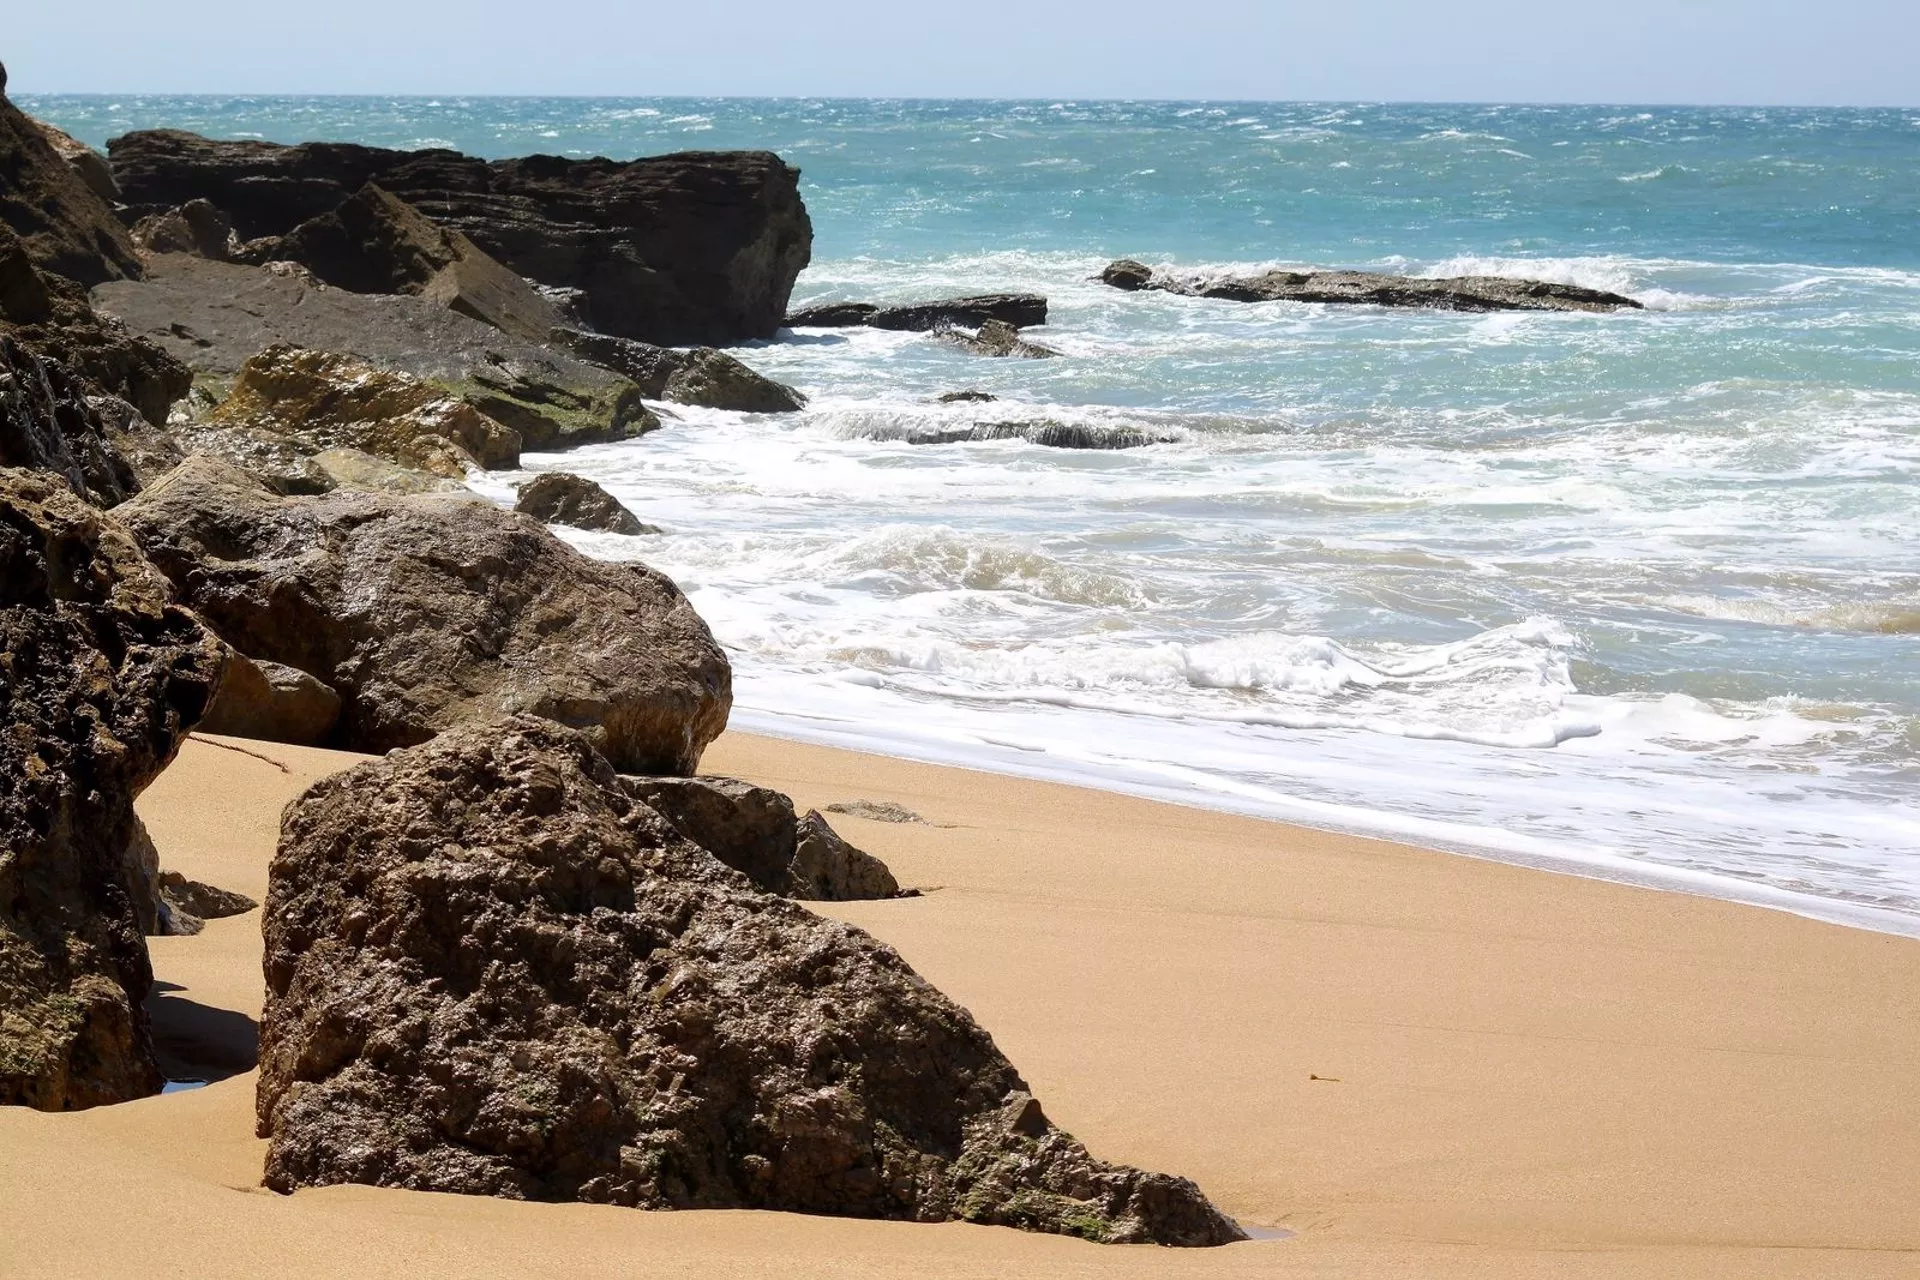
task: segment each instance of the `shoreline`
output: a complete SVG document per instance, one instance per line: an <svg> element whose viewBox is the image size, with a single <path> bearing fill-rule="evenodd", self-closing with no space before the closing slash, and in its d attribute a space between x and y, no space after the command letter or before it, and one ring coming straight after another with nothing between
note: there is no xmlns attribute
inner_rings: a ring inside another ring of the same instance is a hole
<svg viewBox="0 0 1920 1280"><path fill-rule="evenodd" d="M1920 1179L1920 1135L1890 1122L1920 1083L1920 945L1785 915L1115 794L732 732L715 741L704 767L783 789L805 808L861 799L895 801L929 820L923 826L832 815L844 836L882 857L922 897L821 906L877 936L982 1022L1060 1124L1102 1155L1189 1175L1235 1219L1295 1235L1199 1251L1099 1245L1008 1230L750 1213L659 1213L350 1187L271 1196L258 1188L265 1143L253 1136L253 1073L232 1062L205 1088L76 1114L0 1113L0 1173L22 1192L0 1204L0 1233L24 1246L20 1274L72 1274L129 1265L138 1242L190 1222L195 1275L255 1274L276 1259L295 1274L465 1274L508 1257L524 1275L1082 1277L1211 1276L1897 1276L1920 1251L1903 1190ZM221 886L260 895L284 802L360 756L196 737L140 801L164 863ZM261 1001L259 917L249 913L152 946L170 1045L203 1055L246 1038ZM111 1238L63 1224L98 1219L124 1224Z"/></svg>
<svg viewBox="0 0 1920 1280"><path fill-rule="evenodd" d="M1450 837L1450 828L1467 834L1483 830L1437 819L1373 811L1307 799L1287 799L1306 814L1287 816L1254 800L1237 805L1228 789L1210 790L1198 782L1160 786L1115 777L1109 786L1093 782L1091 771L1020 766L1022 759L1036 753L1014 746L993 766L958 751L944 756L931 746L918 755L910 742L894 739L875 745L870 735L823 729L812 735L794 725L805 717L736 709L732 720L742 727L734 732L933 766L1047 783L1263 821L1317 833L1402 844L1407 847L1525 869L1784 913L1795 917L1888 936L1920 940L1920 917L1889 909L1738 880L1729 876L1643 862L1616 855L1567 853L1549 849L1547 840L1511 834L1508 848L1475 843L1468 834ZM1335 816L1348 814L1377 819L1342 823ZM1314 810L1327 816L1316 822Z"/></svg>

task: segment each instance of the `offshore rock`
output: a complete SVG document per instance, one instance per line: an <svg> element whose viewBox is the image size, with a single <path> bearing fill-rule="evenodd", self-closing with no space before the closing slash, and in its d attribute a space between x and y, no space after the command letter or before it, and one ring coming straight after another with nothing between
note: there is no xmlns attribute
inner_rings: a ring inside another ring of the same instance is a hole
<svg viewBox="0 0 1920 1280"><path fill-rule="evenodd" d="M175 209L143 218L133 227L132 236L139 247L150 253L184 253L215 261L232 261L238 249L238 244L230 219L206 200L193 200Z"/></svg>
<svg viewBox="0 0 1920 1280"><path fill-rule="evenodd" d="M326 741L338 721L342 703L335 690L303 671L266 660L256 661L236 652L231 656L225 680L198 727L208 733L310 746Z"/></svg>
<svg viewBox="0 0 1920 1280"><path fill-rule="evenodd" d="M560 472L547 472L539 475L520 489L514 510L547 524L558 524L585 530L607 532L632 536L662 531L643 523L601 486L582 477Z"/></svg>
<svg viewBox="0 0 1920 1280"><path fill-rule="evenodd" d="M980 326L977 334L970 335L959 329L939 329L932 333L936 339L974 354L993 357L1038 358L1056 357L1061 354L1054 349L1022 339L1014 326L998 320L989 320Z"/></svg>
<svg viewBox="0 0 1920 1280"><path fill-rule="evenodd" d="M933 302L884 306L861 303L828 304L791 313L785 320L787 327L870 327L890 330L928 332L954 328L978 328L993 320L1017 328L1046 325L1049 301L1041 295L1019 293L972 296Z"/></svg>
<svg viewBox="0 0 1920 1280"><path fill-rule="evenodd" d="M1102 271L1103 282L1128 291L1151 289L1187 296L1248 302L1289 301L1479 312L1516 310L1598 312L1643 308L1640 302L1619 294L1567 284L1496 277L1472 276L1432 279L1353 271L1273 271L1254 277L1225 277L1187 281L1157 274L1136 261L1119 260Z"/></svg>
<svg viewBox="0 0 1920 1280"><path fill-rule="evenodd" d="M691 774L705 746L723 730L731 703L731 668L705 625L672 582L644 566L590 560L532 520L468 495L389 496L341 490L321 497L282 498L228 463L194 456L119 510L149 555L220 637L251 658L296 667L340 694L341 716L323 745L375 753L418 743L462 723L520 711L581 728L623 771Z"/></svg>
<svg viewBox="0 0 1920 1280"><path fill-rule="evenodd" d="M303 223L272 245L273 256L305 265L323 283L358 293L411 293L524 340L539 343L561 322L561 312L522 277L489 256L459 232L443 229L410 205L370 182L332 211Z"/></svg>
<svg viewBox="0 0 1920 1280"><path fill-rule="evenodd" d="M809 261L812 231L798 188L798 171L768 152L689 152L622 162L538 156L489 162L443 150L404 152L328 142L290 146L248 141L218 142L175 130L127 134L108 143L115 176L131 206L161 208L204 197L229 213L243 238L283 236L305 221L328 214L372 181L524 277L584 292L594 324L605 332L664 344L725 343L773 336L781 322L794 280Z"/></svg>
<svg viewBox="0 0 1920 1280"><path fill-rule="evenodd" d="M580 1201L647 1208L751 1208L917 1221L965 1220L1118 1241L1207 1246L1245 1237L1188 1181L1101 1162L1049 1122L1018 1073L970 1016L921 980L892 950L856 929L759 890L637 802L581 734L519 717L465 729L320 782L286 811L263 918L267 983L257 1099L258 1132L269 1140L265 1183L274 1190L351 1183L542 1201Z"/></svg>
<svg viewBox="0 0 1920 1280"><path fill-rule="evenodd" d="M94 291L95 306L116 316L202 374L231 378L262 349L278 343L357 357L375 366L438 385L482 414L519 433L524 449L551 450L634 437L659 427L658 419L643 405L640 387L611 371L543 345L518 340L486 324L417 297L358 294L317 284L300 271L210 262L183 255L161 255L150 260L148 280L107 284Z"/></svg>
<svg viewBox="0 0 1920 1280"><path fill-rule="evenodd" d="M625 778L629 793L667 819L677 831L768 892L808 900L840 901L899 897L900 887L882 861L844 842L816 812L798 819L791 799L776 791L729 778L705 776L690 778Z"/></svg>
<svg viewBox="0 0 1920 1280"><path fill-rule="evenodd" d="M549 333L550 340L572 354L634 380L647 398L739 412L794 412L804 407L808 399L795 389L761 375L727 353L708 347L676 350L609 335L595 334L567 328L556 328Z"/></svg>
<svg viewBox="0 0 1920 1280"><path fill-rule="evenodd" d="M140 855L133 799L165 766L210 699L221 677L225 649L188 613L174 605L170 589L118 522L81 502L58 475L21 470L0 470L0 694L4 694L7 731L0 735L0 1104L71 1111L159 1092L162 1082L143 1005L153 980L142 928L153 914L153 887Z"/></svg>
<svg viewBox="0 0 1920 1280"><path fill-rule="evenodd" d="M40 126L0 94L0 222L17 234L36 266L84 286L141 275L140 259L131 238L110 205L55 149Z"/></svg>

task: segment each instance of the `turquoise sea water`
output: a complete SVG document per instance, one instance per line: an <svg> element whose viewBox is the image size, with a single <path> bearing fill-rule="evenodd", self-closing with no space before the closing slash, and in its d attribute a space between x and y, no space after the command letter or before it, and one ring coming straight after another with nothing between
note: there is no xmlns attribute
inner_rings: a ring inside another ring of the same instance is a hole
<svg viewBox="0 0 1920 1280"><path fill-rule="evenodd" d="M806 413L763 419L689 410L647 440L528 462L592 474L668 534L578 539L593 554L640 556L676 575L734 653L742 726L1131 790L1754 900L1920 934L1920 155L1920 111L1151 103L44 98L23 103L90 141L163 123L222 135L625 157L687 148L770 147L800 166L817 242L796 302L1029 287L1051 296L1053 362L981 361L911 334L793 333L742 355L814 396ZM1609 316L1450 315L1118 294L1088 277L1121 255L1193 272L1282 263L1538 276L1630 292L1650 310ZM1126 453L1073 453L1013 442L926 448L902 439L927 424L1035 419L1153 427L1174 442ZM939 407L932 397L965 386L997 393L995 405Z"/></svg>

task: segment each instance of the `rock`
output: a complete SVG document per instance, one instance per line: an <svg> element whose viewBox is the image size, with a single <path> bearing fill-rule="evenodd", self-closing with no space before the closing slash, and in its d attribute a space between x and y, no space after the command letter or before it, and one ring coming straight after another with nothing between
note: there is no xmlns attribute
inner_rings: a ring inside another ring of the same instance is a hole
<svg viewBox="0 0 1920 1280"><path fill-rule="evenodd" d="M112 446L131 469L139 485L143 486L172 468L184 459L185 453L170 432L147 421L135 406L114 395L88 396L88 406L98 417Z"/></svg>
<svg viewBox="0 0 1920 1280"><path fill-rule="evenodd" d="M175 209L141 219L132 229L132 236L138 246L150 253L183 253L215 261L232 261L238 248L231 221L210 202L195 199Z"/></svg>
<svg viewBox="0 0 1920 1280"><path fill-rule="evenodd" d="M229 212L243 238L284 236L300 224L333 210L372 181L522 276L585 293L594 324L605 332L664 344L725 343L773 336L780 325L794 280L809 261L812 234L794 168L767 152L690 152L624 162L539 156L488 162L447 151L402 152L327 142L290 146L248 141L218 142L174 130L132 133L108 143L114 172L129 205L161 208L204 197Z"/></svg>
<svg viewBox="0 0 1920 1280"><path fill-rule="evenodd" d="M89 189L110 207L120 202L121 197L107 158L98 151L45 121L28 117L59 158L66 163Z"/></svg>
<svg viewBox="0 0 1920 1280"><path fill-rule="evenodd" d="M686 354L678 369L667 379L664 395L668 401L739 412L762 413L795 412L806 406L806 397L792 388L760 375L727 353L711 348L696 348Z"/></svg>
<svg viewBox="0 0 1920 1280"><path fill-rule="evenodd" d="M275 244L275 257L300 263L326 284L360 293L401 293L419 296L529 342L544 343L550 330L561 323L561 312L524 279L483 252L464 235L443 229L405 202L370 182L332 211L300 224Z"/></svg>
<svg viewBox="0 0 1920 1280"><path fill-rule="evenodd" d="M418 469L437 469L447 479L465 479L464 462L490 469L518 467L520 435L437 386L405 374L381 370L353 357L277 344L266 348L242 366L225 400L204 420L208 428L242 427L283 438L308 454L349 448Z"/></svg>
<svg viewBox="0 0 1920 1280"><path fill-rule="evenodd" d="M329 481L328 491L340 489L401 494L443 493L462 491L465 486L450 478L427 470L406 466L351 448L335 448L313 455L312 463Z"/></svg>
<svg viewBox="0 0 1920 1280"><path fill-rule="evenodd" d="M560 472L546 472L539 475L520 489L514 510L547 524L559 524L575 528L634 536L662 531L640 521L601 486L582 477Z"/></svg>
<svg viewBox="0 0 1920 1280"><path fill-rule="evenodd" d="M327 740L339 718L342 702L337 692L302 670L269 661L255 660L236 652L231 656L225 680L198 727L202 732L305 746L317 745Z"/></svg>
<svg viewBox="0 0 1920 1280"><path fill-rule="evenodd" d="M937 339L977 355L996 357L1045 358L1059 356L1059 351L1021 339L1017 328L997 320L990 320L980 326L977 334L970 335L959 329L943 329L934 331L933 336Z"/></svg>
<svg viewBox="0 0 1920 1280"><path fill-rule="evenodd" d="M228 918L257 910L260 904L245 895L192 880L175 871L163 871L158 876L159 891L175 920L185 919L193 921L192 928L182 928L179 932L196 934L200 932L200 924L206 920Z"/></svg>
<svg viewBox="0 0 1920 1280"><path fill-rule="evenodd" d="M151 557L220 636L246 656L303 670L341 695L340 719L322 745L376 753L421 742L460 723L522 711L585 729L620 769L652 773L691 773L706 745L723 730L731 703L731 670L707 628L671 581L643 566L595 561L567 546L537 522L466 495L391 496L339 491L320 497L282 498L229 464L194 456L119 510Z"/></svg>
<svg viewBox="0 0 1920 1280"><path fill-rule="evenodd" d="M725 352L701 346L685 352L628 339L557 327L549 335L551 341L574 355L632 379L648 398L741 412L793 412L804 407L808 399L795 389L763 376Z"/></svg>
<svg viewBox="0 0 1920 1280"><path fill-rule="evenodd" d="M57 475L76 494L97 506L109 507L125 500L139 489L139 479L114 442L112 426L87 394L88 387L60 362L36 356L13 337L0 332L0 466L29 468Z"/></svg>
<svg viewBox="0 0 1920 1280"><path fill-rule="evenodd" d="M927 820L910 809L891 801L872 801L863 799L826 805L826 812L862 818L867 820L892 824L918 824L927 825Z"/></svg>
<svg viewBox="0 0 1920 1280"><path fill-rule="evenodd" d="M643 405L641 390L625 377L545 346L520 341L490 326L416 297L365 295L316 285L295 271L209 262L182 255L161 255L150 260L148 280L108 284L95 291L95 303L202 374L231 377L266 346L285 344L353 356L377 367L438 385L482 414L519 433L525 449L550 450L634 437L659 427L658 419Z"/></svg>
<svg viewBox="0 0 1920 1280"><path fill-rule="evenodd" d="M58 476L34 471L0 470L0 677L9 727L0 737L0 1065L0 1104L69 1111L156 1093L162 1082L143 1005L153 980L142 927L152 914L152 886L140 858L133 799L170 760L220 682L225 649L171 599L170 588L115 519L83 504Z"/></svg>
<svg viewBox="0 0 1920 1280"><path fill-rule="evenodd" d="M690 778L626 778L628 792L666 818L675 829L768 892L807 900L838 901L891 898L902 892L883 862L843 841L816 812L798 820L791 800L778 792L735 779L709 776Z"/></svg>
<svg viewBox="0 0 1920 1280"><path fill-rule="evenodd" d="M36 267L85 286L122 278L139 279L143 269L131 238L110 205L56 152L39 125L0 95L0 222L16 233Z"/></svg>
<svg viewBox="0 0 1920 1280"><path fill-rule="evenodd" d="M1152 289L1188 296L1249 302L1290 301L1478 312L1517 310L1598 312L1642 308L1642 304L1622 295L1567 284L1495 277L1473 276L1432 279L1353 271L1274 271L1252 277L1230 277L1185 281L1157 275L1140 263L1122 259L1102 271L1103 282L1130 291Z"/></svg>
<svg viewBox="0 0 1920 1280"><path fill-rule="evenodd" d="M265 1184L274 1190L351 1183L540 1201L580 1201L647 1208L761 1209L922 1221L963 1220L1120 1241L1205 1246L1245 1238L1189 1181L1100 1162L1048 1120L1019 1075L970 1016L921 980L893 951L857 929L762 892L637 803L581 734L519 717L463 730L320 782L287 810L263 916L268 994L261 1029L258 1130L268 1141Z"/></svg>
<svg viewBox="0 0 1920 1280"><path fill-rule="evenodd" d="M981 424L972 428L965 439L973 442L1014 439L1052 448L1101 450L1123 450L1179 441L1184 437L1172 432L1155 432L1128 425L1111 426L1042 420L1031 422L1004 422Z"/></svg>
<svg viewBox="0 0 1920 1280"><path fill-rule="evenodd" d="M787 327L871 327L891 330L927 332L955 328L978 328L993 320L1017 328L1046 325L1048 314L1048 299L1035 294L1015 293L972 296L933 302L884 306L860 303L828 304L791 313L785 320Z"/></svg>
<svg viewBox="0 0 1920 1280"><path fill-rule="evenodd" d="M937 397L937 402L945 404L972 402L976 403L995 402L999 397L983 391L969 389L945 393Z"/></svg>

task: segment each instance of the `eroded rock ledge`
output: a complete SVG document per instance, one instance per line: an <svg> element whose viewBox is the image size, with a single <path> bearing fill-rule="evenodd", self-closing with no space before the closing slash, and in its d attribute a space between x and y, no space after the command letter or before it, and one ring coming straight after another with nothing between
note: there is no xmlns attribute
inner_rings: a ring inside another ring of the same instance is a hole
<svg viewBox="0 0 1920 1280"><path fill-rule="evenodd" d="M321 782L287 810L263 916L268 984L257 1100L259 1133L269 1140L265 1182L274 1190L343 1183L648 1208L753 1208L915 1221L969 1220L1116 1242L1209 1245L1245 1238L1188 1180L1102 1162L1049 1121L1024 1081L977 1023L871 936L756 888L636 799L580 733L518 717L458 731Z"/></svg>
<svg viewBox="0 0 1920 1280"><path fill-rule="evenodd" d="M1290 301L1478 312L1516 310L1596 312L1643 308L1643 304L1625 296L1579 286L1551 282L1479 276L1431 279L1354 271L1272 271L1258 276L1184 280L1160 273L1142 263L1124 258L1105 267L1100 278L1106 284L1125 291L1155 290L1188 296L1247 302Z"/></svg>

